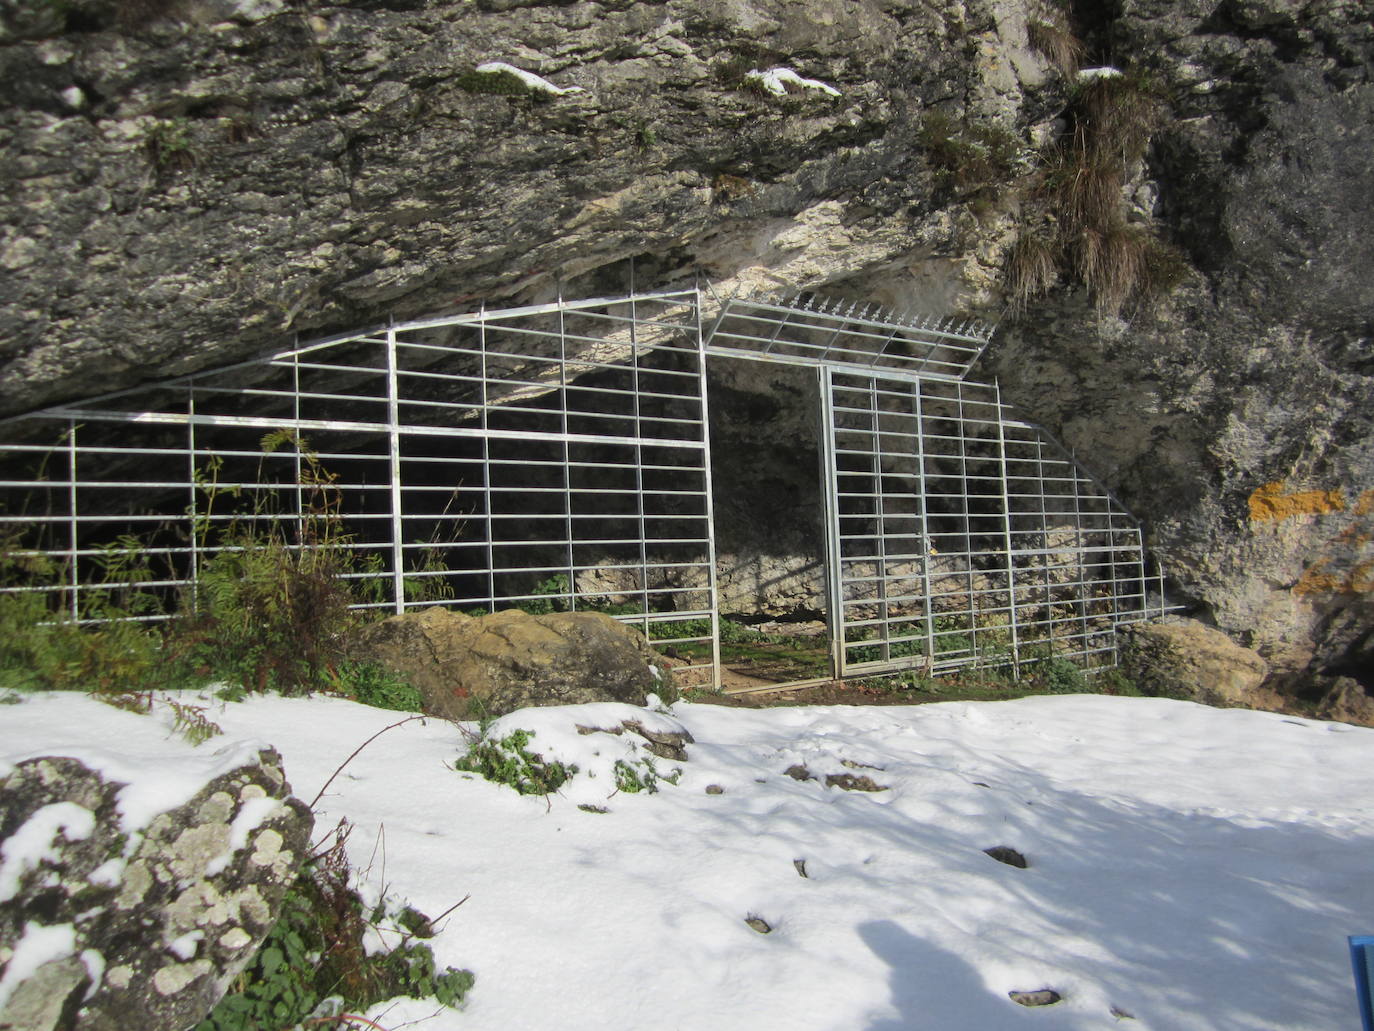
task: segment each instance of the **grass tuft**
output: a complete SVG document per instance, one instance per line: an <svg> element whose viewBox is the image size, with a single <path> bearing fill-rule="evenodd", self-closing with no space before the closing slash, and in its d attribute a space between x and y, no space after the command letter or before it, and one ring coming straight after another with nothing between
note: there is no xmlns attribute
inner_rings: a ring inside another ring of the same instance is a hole
<svg viewBox="0 0 1374 1031"><path fill-rule="evenodd" d="M1066 24L1057 18L1038 18L1030 21L1027 26L1030 45L1042 54L1063 77L1070 79L1075 76L1080 66L1085 48Z"/></svg>
<svg viewBox="0 0 1374 1031"><path fill-rule="evenodd" d="M1054 247L1039 235L1032 233L1024 233L1013 243L1006 260L1005 277L1014 310L1023 312L1029 301L1046 293L1058 279L1058 255Z"/></svg>

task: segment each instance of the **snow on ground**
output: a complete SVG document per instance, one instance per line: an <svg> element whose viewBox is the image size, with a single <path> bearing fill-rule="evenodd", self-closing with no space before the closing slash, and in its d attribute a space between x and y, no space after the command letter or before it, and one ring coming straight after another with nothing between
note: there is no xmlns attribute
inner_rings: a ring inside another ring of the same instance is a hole
<svg viewBox="0 0 1374 1031"><path fill-rule="evenodd" d="M571 724L618 724L624 707L537 711L514 721L584 772L560 796L528 797L446 767L467 745L461 728L432 719L383 734L336 777L318 806L317 838L344 815L356 824L349 850L372 879L434 916L466 896L433 943L439 962L471 968L478 978L463 1012L445 1011L418 1025L433 1031L579 1031L656 1028L690 1031L999 1031L1003 1029L1336 1029L1358 1025L1345 935L1374 931L1374 730L1166 700L1079 696L902 707L739 709L679 703L672 715L695 736L686 764L658 760L661 773L682 766L681 781L654 794L616 794L606 764L625 753L628 738L577 734ZM114 710L83 697L46 695L0 710L0 765L38 754L126 754L130 769L183 771L192 757L263 739L279 747L297 795L309 801L355 747L399 716L339 700L259 698L209 711L226 732L193 750L161 720ZM388 1030L436 1012L433 1003L404 1002L372 1012ZM827 773L866 775L888 790L870 793L824 786ZM1048 988L1064 997L1051 1007L1021 1008L1007 994ZM982 853L999 844L1020 850L1030 867L1017 870ZM783 771L800 763L819 779L795 780ZM745 922L754 915L773 928L762 935Z"/></svg>

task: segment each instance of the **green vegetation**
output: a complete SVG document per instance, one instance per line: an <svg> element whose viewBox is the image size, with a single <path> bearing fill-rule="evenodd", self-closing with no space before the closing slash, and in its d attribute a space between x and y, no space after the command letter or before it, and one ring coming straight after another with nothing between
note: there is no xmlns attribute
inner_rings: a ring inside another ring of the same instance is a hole
<svg viewBox="0 0 1374 1031"><path fill-rule="evenodd" d="M508 785L521 794L546 795L555 791L579 771L576 766L555 761L546 762L543 757L530 751L528 746L535 732L518 729L498 740L483 737L472 744L467 753L453 764L455 771L475 773L492 782Z"/></svg>
<svg viewBox="0 0 1374 1031"><path fill-rule="evenodd" d="M935 170L936 186L968 195L1002 187L1011 182L1029 165L1029 152L1011 130L999 124L963 124L944 112L932 111L922 117L919 138L926 151L927 159Z"/></svg>
<svg viewBox="0 0 1374 1031"><path fill-rule="evenodd" d="M1133 166L1142 159L1163 112L1163 94L1153 81L1141 73L1111 71L1074 84L1066 111L1067 131L1047 150L1028 197L1026 222L1008 253L1004 267L1004 281L1013 311L1020 311L1062 279L1083 284L1100 312L1113 314L1174 289L1188 272L1182 253L1156 237L1146 224L1128 222L1123 189ZM1081 55L1060 28L1037 22L1041 27L1031 32L1036 43L1066 75Z"/></svg>
<svg viewBox="0 0 1374 1031"><path fill-rule="evenodd" d="M144 150L153 167L160 172L184 171L195 167L198 161L189 121L182 117L156 121L145 130L143 137Z"/></svg>
<svg viewBox="0 0 1374 1031"><path fill-rule="evenodd" d="M659 781L673 785L677 784L682 772L680 768L669 775L661 774L651 758L647 756L634 762L618 759L614 764L613 771L617 790L626 793L657 793Z"/></svg>
<svg viewBox="0 0 1374 1031"><path fill-rule="evenodd" d="M353 888L343 845L347 829L340 830L332 847L306 865L284 899L279 918L254 957L206 1019L194 1031L258 1031L296 1026L341 1023L380 1001L402 995L418 998L436 997L442 1005L457 1006L475 981L470 971L449 968L438 970L431 948L420 939L433 936L429 920L412 908L390 915L381 904L368 911ZM403 932L400 944L386 952L368 953L363 942L365 931L389 918Z"/></svg>
<svg viewBox="0 0 1374 1031"><path fill-rule="evenodd" d="M518 76L504 69L487 72L479 72L474 68L459 75L456 80L459 87L468 93L527 98L533 100L548 100L551 94L533 88Z"/></svg>
<svg viewBox="0 0 1374 1031"><path fill-rule="evenodd" d="M176 576L175 570L154 569L154 552L136 537L122 536L89 557L76 612L69 601L70 568L17 537L17 530L0 540L0 578L25 592L0 595L0 687L24 690L85 689L111 698L132 692L223 684L228 698L263 689L295 694L320 691L339 694L382 707L416 711L420 706L419 694L391 673L349 658L347 645L361 617L351 604L377 599L366 592L382 583L378 578L344 579L345 574L375 571L342 528L339 491L312 451L290 433L281 430L262 439L263 456L289 446L301 455L300 495L304 510L297 518L273 519L272 495L248 497L218 484L219 461L213 459L197 474L198 497L193 530L200 560L196 578L176 599L158 595L147 585Z"/></svg>

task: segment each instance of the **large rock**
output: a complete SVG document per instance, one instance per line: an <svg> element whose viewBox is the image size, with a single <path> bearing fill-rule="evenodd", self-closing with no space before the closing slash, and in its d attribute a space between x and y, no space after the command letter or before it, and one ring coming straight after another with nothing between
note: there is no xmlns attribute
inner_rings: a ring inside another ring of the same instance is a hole
<svg viewBox="0 0 1374 1031"><path fill-rule="evenodd" d="M1192 700L1214 705L1259 708L1280 708L1284 702L1278 694L1262 686L1269 672L1268 664L1257 653L1236 643L1219 630L1191 619L1173 617L1133 626L1128 630L1122 663L1124 670L1146 694Z"/></svg>
<svg viewBox="0 0 1374 1031"><path fill-rule="evenodd" d="M1365 691L1357 681L1348 677L1338 677L1317 705L1317 714L1320 718L1341 722L1374 727L1374 697Z"/></svg>
<svg viewBox="0 0 1374 1031"><path fill-rule="evenodd" d="M0 1023L4 1031L51 1031L78 1027L84 1031L181 1031L204 1017L247 963L274 922L282 899L308 852L313 818L308 808L291 796L276 751L269 750L213 779L189 800L138 825L138 812L148 804L74 758L40 757L19 763L0 783Z"/></svg>
<svg viewBox="0 0 1374 1031"><path fill-rule="evenodd" d="M644 705L650 692L662 696L669 688L667 664L637 632L603 613L569 612L534 616L516 609L475 617L435 607L389 618L365 628L352 649L358 657L374 661L404 675L424 696L428 711L458 720L474 714L499 715L524 707L606 701Z"/></svg>

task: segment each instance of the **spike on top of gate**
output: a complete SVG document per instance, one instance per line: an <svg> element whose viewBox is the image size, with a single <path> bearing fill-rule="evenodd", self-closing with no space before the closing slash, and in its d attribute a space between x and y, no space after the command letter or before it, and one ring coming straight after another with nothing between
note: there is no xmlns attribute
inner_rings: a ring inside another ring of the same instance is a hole
<svg viewBox="0 0 1374 1031"><path fill-rule="evenodd" d="M705 339L708 351L783 363L876 369L933 379L962 380L987 346L996 327L972 318L933 316L912 311L896 312L873 303L846 298L831 298L812 292L801 292L783 299L733 297L725 300Z"/></svg>

